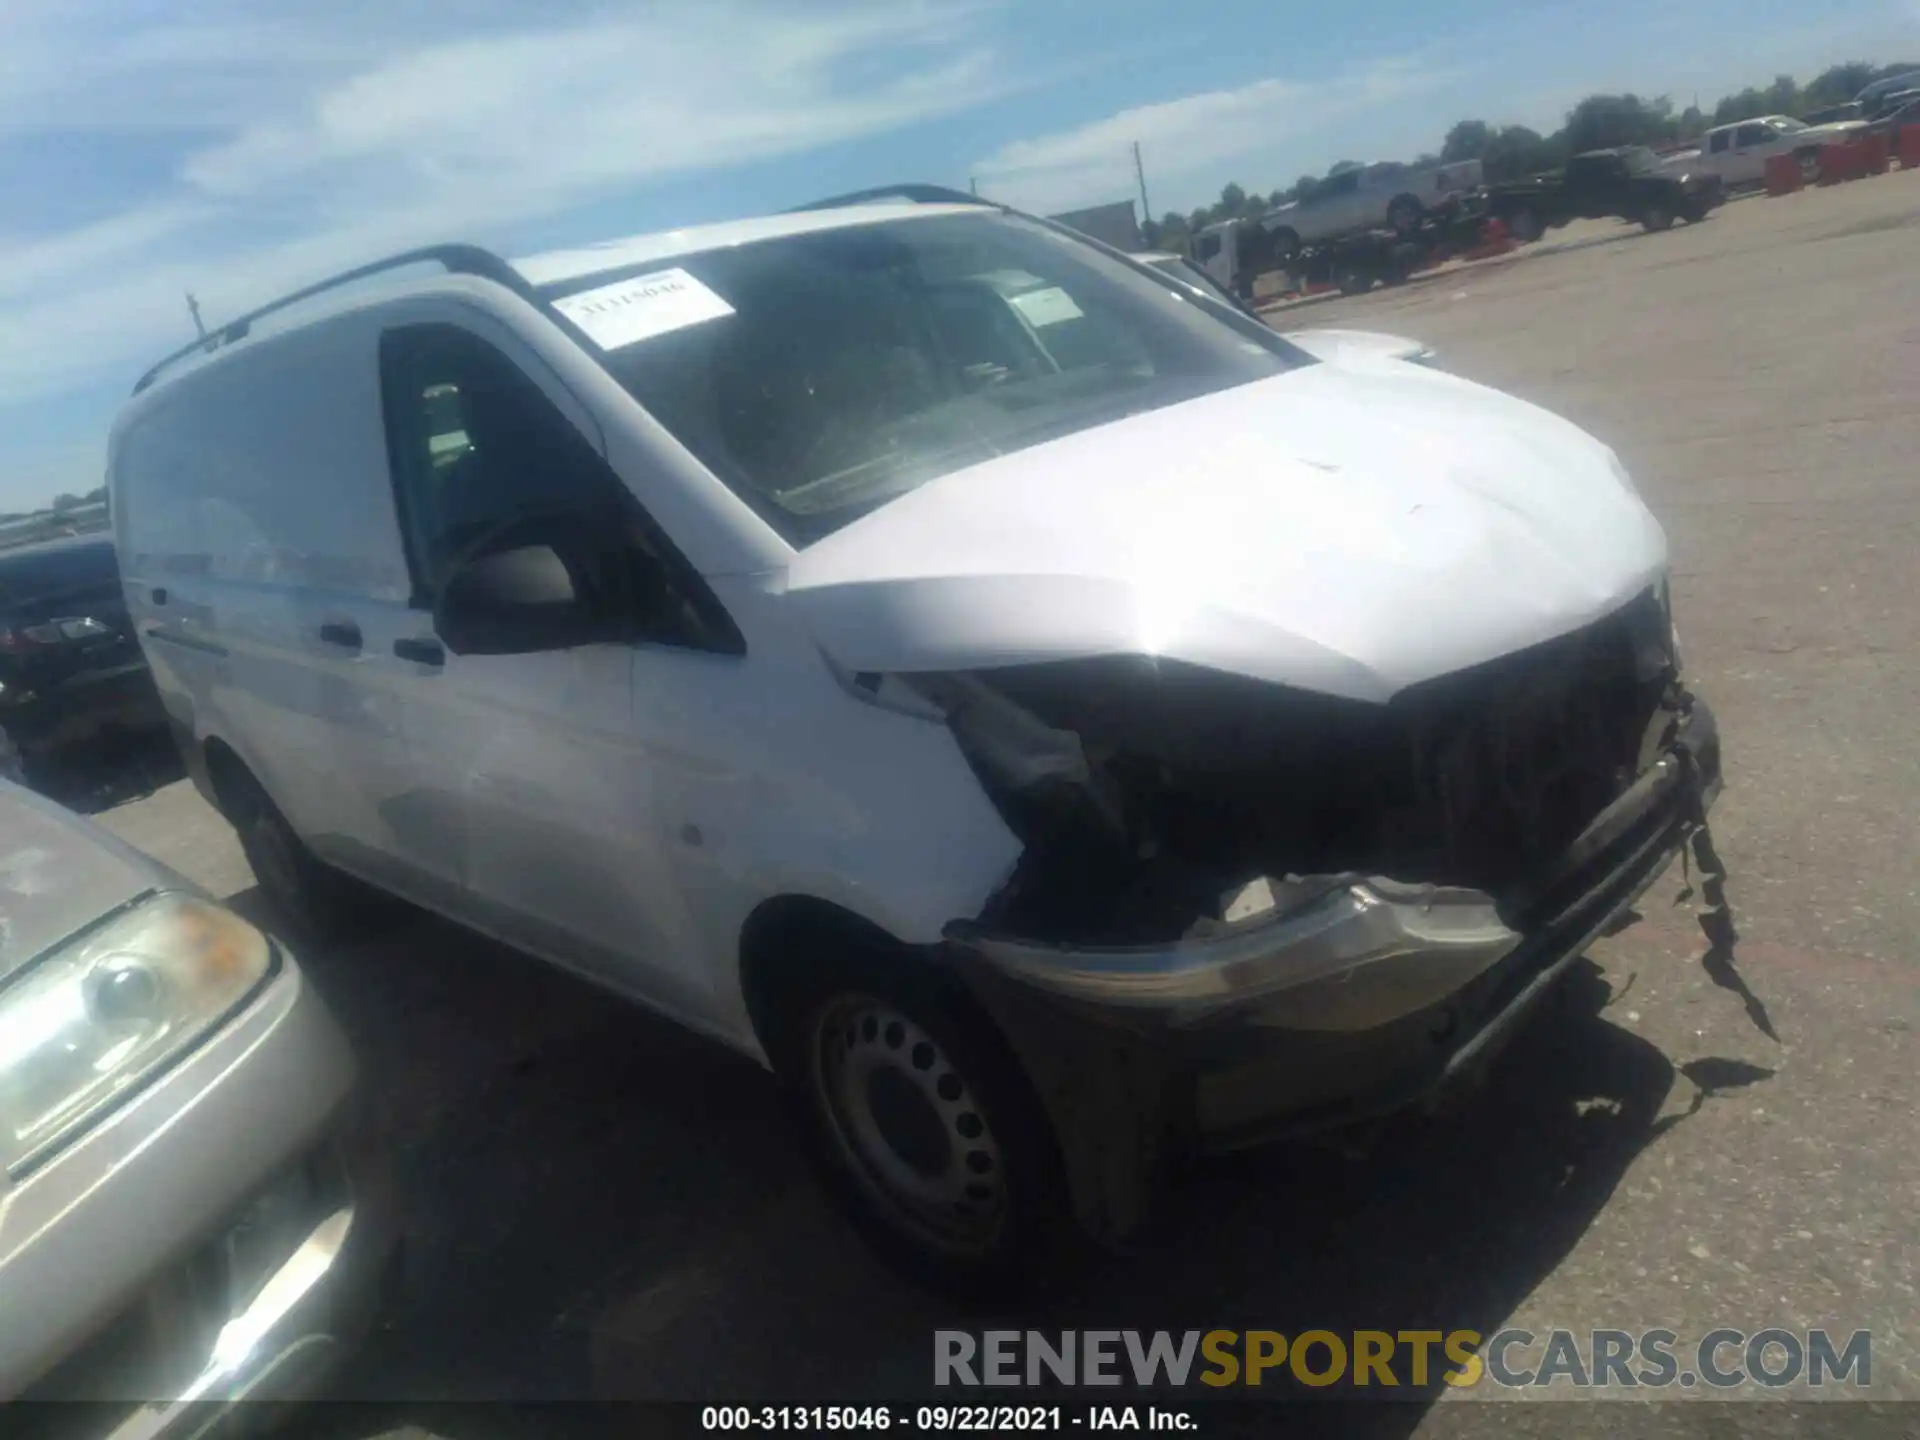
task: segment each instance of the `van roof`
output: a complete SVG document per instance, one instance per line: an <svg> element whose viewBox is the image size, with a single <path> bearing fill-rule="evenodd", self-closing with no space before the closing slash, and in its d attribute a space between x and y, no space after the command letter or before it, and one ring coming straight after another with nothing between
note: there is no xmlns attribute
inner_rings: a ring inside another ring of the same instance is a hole
<svg viewBox="0 0 1920 1440"><path fill-rule="evenodd" d="M879 202L820 210L785 213L627 237L509 260L509 264L531 285L541 288L559 285L594 274L761 241L900 219L978 211L979 207L960 204L919 204L908 202Z"/></svg>
<svg viewBox="0 0 1920 1440"><path fill-rule="evenodd" d="M214 330L152 366L133 388L137 396L175 365L215 353L247 337L256 321L299 304L312 306L299 324L311 323L365 300L383 284L397 287L403 282L398 271L424 264L440 264L447 273L477 276L499 283L538 303L546 298L540 291L599 274L743 244L903 219L1007 209L959 192L919 184L866 191L779 214L622 238L510 260L476 246L455 244L422 248L359 267L277 299Z"/></svg>

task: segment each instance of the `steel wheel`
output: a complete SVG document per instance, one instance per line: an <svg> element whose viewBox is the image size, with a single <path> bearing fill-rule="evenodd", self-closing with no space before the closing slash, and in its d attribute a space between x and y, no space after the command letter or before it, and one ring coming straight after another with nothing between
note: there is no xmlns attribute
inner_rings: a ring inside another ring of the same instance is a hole
<svg viewBox="0 0 1920 1440"><path fill-rule="evenodd" d="M990 1256L1003 1241L1015 1213L1002 1149L969 1082L940 1043L893 1003L866 995L845 994L818 1009L809 1038L809 1078L814 1101L842 1165L871 1203L894 1225L928 1247L962 1260Z"/></svg>

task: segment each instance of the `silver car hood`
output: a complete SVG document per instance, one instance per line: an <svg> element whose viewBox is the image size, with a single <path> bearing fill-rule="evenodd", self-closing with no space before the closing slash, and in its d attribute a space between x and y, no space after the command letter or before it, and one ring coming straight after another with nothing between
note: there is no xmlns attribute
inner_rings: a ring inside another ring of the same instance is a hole
<svg viewBox="0 0 1920 1440"><path fill-rule="evenodd" d="M1163 656L1324 693L1382 702L1407 686L1550 639L1610 613L1664 575L1667 541L1608 448L1566 421L1509 396L1419 365L1320 364L1088 430L941 477L798 553L785 576L789 598L828 653L854 671L902 672L971 669L1122 653Z"/></svg>
<svg viewBox="0 0 1920 1440"><path fill-rule="evenodd" d="M108 912L150 890L178 886L178 879L110 834L44 798L0 780L0 985L25 965Z"/></svg>

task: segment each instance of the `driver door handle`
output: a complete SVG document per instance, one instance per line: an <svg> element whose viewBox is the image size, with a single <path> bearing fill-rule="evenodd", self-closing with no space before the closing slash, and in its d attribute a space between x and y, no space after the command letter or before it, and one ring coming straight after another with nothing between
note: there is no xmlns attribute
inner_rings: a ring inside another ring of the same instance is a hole
<svg viewBox="0 0 1920 1440"><path fill-rule="evenodd" d="M393 642L392 651L397 657L419 664L435 667L444 665L445 655L443 647L437 640L403 637Z"/></svg>

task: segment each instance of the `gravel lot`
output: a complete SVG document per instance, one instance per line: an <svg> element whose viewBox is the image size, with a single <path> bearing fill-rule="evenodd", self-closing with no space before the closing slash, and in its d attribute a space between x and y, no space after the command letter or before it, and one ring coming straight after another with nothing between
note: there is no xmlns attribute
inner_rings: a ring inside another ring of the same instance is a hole
<svg viewBox="0 0 1920 1440"><path fill-rule="evenodd" d="M1920 172L1743 204L1663 235L1589 225L1510 260L1445 272L1391 292L1289 308L1275 322L1385 328L1429 341L1452 369L1557 408L1616 446L1671 531L1678 618L1693 679L1720 715L1731 783L1714 820L1741 937L1736 960L1780 1037L1769 1040L1696 963L1704 946L1670 876L1642 902L1643 921L1600 946L1559 1007L1526 1035L1465 1114L1392 1129L1368 1154L1276 1153L1207 1168L1183 1188L1164 1232L1019 1325L1152 1328L1667 1327L1693 1338L1715 1327L1872 1329L1874 1394L1920 1399L1914 1232L1920 1170L1913 1102L1920 791L1916 525L1920 504ZM907 1289L876 1267L812 1186L767 1081L754 1069L438 921L410 916L373 946L307 960L355 1033L412 1204L409 1293L344 1386L389 1401L392 1424L425 1417L434 1398L601 1396L847 1401L925 1387L936 1325L984 1323ZM226 894L251 883L230 836L183 783L107 812L113 829ZM1374 1406L1350 1419L1384 1435L1459 1430L1462 1406Z"/></svg>

